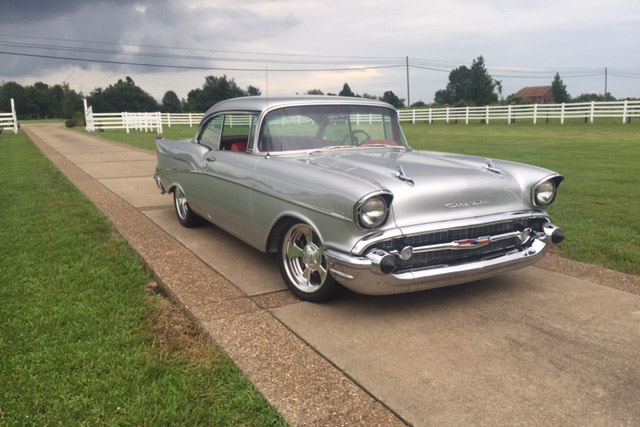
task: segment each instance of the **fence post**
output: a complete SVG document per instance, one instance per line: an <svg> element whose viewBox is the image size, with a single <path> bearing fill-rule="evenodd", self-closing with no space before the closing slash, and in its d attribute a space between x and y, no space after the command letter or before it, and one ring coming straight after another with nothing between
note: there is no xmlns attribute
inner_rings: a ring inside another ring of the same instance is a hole
<svg viewBox="0 0 640 427"><path fill-rule="evenodd" d="M432 124L432 109L430 106L429 111L428 118L429 124Z"/></svg>
<svg viewBox="0 0 640 427"><path fill-rule="evenodd" d="M489 105L487 105L486 108L485 122L488 126L489 122Z"/></svg>
<svg viewBox="0 0 640 427"><path fill-rule="evenodd" d="M510 105L512 104L508 105L508 124L511 124L512 107L512 106Z"/></svg>
<svg viewBox="0 0 640 427"><path fill-rule="evenodd" d="M467 124L468 126L469 120L469 106L466 106L465 117L465 124Z"/></svg>
<svg viewBox="0 0 640 427"><path fill-rule="evenodd" d="M537 108L538 104L537 103L532 107L534 107L533 122L533 124L537 124Z"/></svg>
<svg viewBox="0 0 640 427"><path fill-rule="evenodd" d="M595 101L591 101L590 119L590 123L593 124L594 122L595 105Z"/></svg>
<svg viewBox="0 0 640 427"><path fill-rule="evenodd" d="M446 109L446 122L448 125L449 121L449 106L447 106Z"/></svg>
<svg viewBox="0 0 640 427"><path fill-rule="evenodd" d="M627 121L628 104L628 100L626 100L624 101L623 112L623 123L624 125Z"/></svg>
<svg viewBox="0 0 640 427"><path fill-rule="evenodd" d="M15 107L15 103L13 98L10 99L10 100L13 124L13 130L14 134L17 134L18 132L18 124L16 112Z"/></svg>
<svg viewBox="0 0 640 427"><path fill-rule="evenodd" d="M192 113L189 113L189 124L191 128L193 126L192 121Z"/></svg>
<svg viewBox="0 0 640 427"><path fill-rule="evenodd" d="M162 112L157 112L158 127L158 133L161 134L163 133Z"/></svg>
<svg viewBox="0 0 640 427"><path fill-rule="evenodd" d="M127 134L129 134L130 133L129 126L128 114L125 112L124 112L121 113L123 123L124 121L124 126L126 130Z"/></svg>
<svg viewBox="0 0 640 427"><path fill-rule="evenodd" d="M565 109L565 105L564 101L561 105L561 124L564 124Z"/></svg>
<svg viewBox="0 0 640 427"><path fill-rule="evenodd" d="M167 125L170 129L171 125L171 113L167 113Z"/></svg>

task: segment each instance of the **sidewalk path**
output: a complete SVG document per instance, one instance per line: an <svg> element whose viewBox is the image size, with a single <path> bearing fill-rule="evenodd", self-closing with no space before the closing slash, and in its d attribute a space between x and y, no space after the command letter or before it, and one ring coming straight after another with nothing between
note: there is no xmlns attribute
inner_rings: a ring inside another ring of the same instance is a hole
<svg viewBox="0 0 640 427"><path fill-rule="evenodd" d="M322 305L299 302L285 290L273 256L262 254L215 227L184 229L177 224L168 195L161 196L151 177L155 166L155 155L49 124L24 127L43 152L102 210L153 271L158 281L248 376L270 402L294 425L403 425L403 421L415 425L637 425L640 411L640 278L552 257L535 267L470 284L407 295L372 297L347 293L343 298Z"/></svg>

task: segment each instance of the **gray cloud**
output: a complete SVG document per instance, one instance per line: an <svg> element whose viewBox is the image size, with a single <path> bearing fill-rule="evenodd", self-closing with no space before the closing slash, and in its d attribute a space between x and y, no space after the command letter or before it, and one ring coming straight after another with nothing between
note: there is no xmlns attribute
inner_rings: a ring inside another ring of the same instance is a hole
<svg viewBox="0 0 640 427"><path fill-rule="evenodd" d="M0 42L13 42L111 50L121 50L122 46L88 42L93 41L138 45L186 47L193 49L212 49L227 50L238 44L272 37L282 31L299 24L299 19L289 13L274 16L263 14L241 7L187 7L176 1L157 1L145 3L128 1L86 1L76 0L65 3L63 8L56 8L36 0L28 0L24 8L33 8L30 16L25 10L14 5L7 12L17 19L4 26ZM0 50L29 54L102 60L120 62L207 67L216 67L216 61L165 59L112 54L29 48L0 46ZM3 63L0 67L0 75L10 78L37 70L52 71L69 66L70 61L51 59L2 55ZM108 71L131 69L126 65L74 62L74 65L84 69L97 68ZM84 43L56 40L42 40L5 37L7 35L43 36L56 39L84 40ZM148 48L139 48L147 52L180 54L186 52ZM135 66L137 72L162 72L168 69ZM225 56L219 53L192 53L201 56ZM130 45L126 51L139 50ZM37 24L37 31L32 30Z"/></svg>
<svg viewBox="0 0 640 427"><path fill-rule="evenodd" d="M472 59L482 54L488 66L538 67L561 72L585 68L600 70L605 66L634 71L640 76L640 57L635 54L635 40L640 39L640 2L625 0L605 4L598 0L569 0L554 5L554 14L549 14L546 2L539 0L484 2L469 0L438 2L408 0L392 5L384 1L350 2L304 1L218 0L211 2L200 0L70 0L64 1L4 0L1 12L3 21L0 42L21 42L81 46L71 42L7 38L7 34L67 39L238 51L344 55L357 63L360 56L402 57L423 58L447 61L448 66L469 65ZM33 82L54 75L58 78L82 80L85 91L110 84L111 80L130 75L138 82L146 81L156 87L147 89L157 94L180 85L200 86L206 73L219 75L226 71L181 72L174 70L0 55L0 80L19 80ZM317 87L325 91L338 92L346 80L355 91L379 94L388 89L406 97L405 69L391 69L368 73L269 73L272 91L289 94ZM120 61L206 66L251 66L217 61L135 57L0 46L0 51L8 51ZM411 69L412 100L431 100L434 92L446 85L448 73ZM570 78L565 81L571 94L602 91L603 76ZM640 80L610 76L609 88L615 96L640 96ZM502 78L505 96L523 86L550 83L539 79ZM239 81L264 86L265 72L225 72ZM145 51L230 57L229 53L144 48ZM104 49L122 49L118 46L84 43L80 45ZM194 79L185 84L180 75Z"/></svg>

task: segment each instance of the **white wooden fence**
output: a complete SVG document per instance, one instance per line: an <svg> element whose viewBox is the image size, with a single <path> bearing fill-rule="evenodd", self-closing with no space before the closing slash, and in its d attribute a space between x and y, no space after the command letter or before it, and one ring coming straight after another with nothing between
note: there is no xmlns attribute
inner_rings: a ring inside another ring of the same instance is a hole
<svg viewBox="0 0 640 427"><path fill-rule="evenodd" d="M170 127L173 125L189 125L190 127L197 126L200 122L203 116L203 113L161 113L162 120L162 124Z"/></svg>
<svg viewBox="0 0 640 427"><path fill-rule="evenodd" d="M0 113L0 129L3 131L8 130L12 130L16 135L18 132L18 123L16 114L15 107L14 99L12 97L10 100L11 109L11 113Z"/></svg>
<svg viewBox="0 0 640 427"><path fill-rule="evenodd" d="M640 101L625 101L550 104L506 105L471 107L456 107L405 109L399 111L399 119L403 122L425 122L432 123L438 121L463 121L467 124L471 121L481 121L487 124L498 120L510 123L521 119L532 120L535 125L539 120L559 119L562 124L568 119L583 119L591 123L600 118L619 118L625 124L633 118L640 118ZM203 117L203 113L162 113L158 112L144 113L93 113L92 107L87 106L85 99L85 121L87 131L110 129L126 129L128 134L132 129L141 131L163 133L163 126L184 125L197 126ZM380 118L359 114L355 116L355 121L376 121ZM15 110L12 103L15 132L17 132L17 123L15 119ZM2 117L11 114L0 114L0 126L2 126Z"/></svg>
<svg viewBox="0 0 640 427"><path fill-rule="evenodd" d="M108 129L126 129L127 134L132 130L144 131L146 132L155 131L160 134L163 133L162 117L160 112L144 113L132 113L128 112L114 113L93 113L91 105L85 109L85 117L86 129L88 132L101 131Z"/></svg>
<svg viewBox="0 0 640 427"><path fill-rule="evenodd" d="M622 119L622 123L627 123L633 118L640 118L640 101L626 101L620 101L550 104L512 105L500 106L427 108L419 109L405 109L399 111L400 121L416 123L417 122L425 122L432 123L436 121L444 121L448 123L452 121L463 121L467 124L471 121L482 121L487 124L496 120L503 120L510 123L518 119L532 120L535 125L539 120L560 119L560 123L564 124L565 119L578 118L587 120L592 124L596 118L617 118Z"/></svg>

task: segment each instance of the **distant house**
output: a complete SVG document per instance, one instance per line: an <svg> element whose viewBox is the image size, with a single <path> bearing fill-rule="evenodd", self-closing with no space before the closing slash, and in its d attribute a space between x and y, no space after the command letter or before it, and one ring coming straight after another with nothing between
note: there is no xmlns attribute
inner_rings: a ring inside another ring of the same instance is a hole
<svg viewBox="0 0 640 427"><path fill-rule="evenodd" d="M552 90L552 86L550 85L548 86L544 86L526 87L518 91L515 95L515 97L526 97L530 99L531 103L538 104L549 103L553 103L554 101Z"/></svg>

